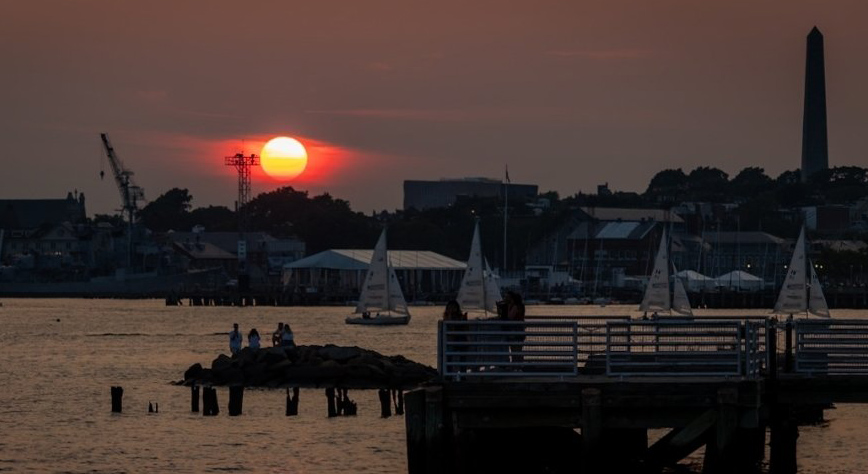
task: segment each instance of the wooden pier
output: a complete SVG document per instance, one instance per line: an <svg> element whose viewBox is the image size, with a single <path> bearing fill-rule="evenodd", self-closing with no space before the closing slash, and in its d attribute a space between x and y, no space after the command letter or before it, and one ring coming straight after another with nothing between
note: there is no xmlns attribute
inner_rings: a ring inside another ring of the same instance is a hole
<svg viewBox="0 0 868 474"><path fill-rule="evenodd" d="M780 321L760 319L630 321L623 318L573 318L569 320L516 322L443 322L438 335L439 381L406 394L408 467L411 474L509 472L660 472L704 446L703 473L757 473L766 461L772 473L795 473L798 426L819 420L823 410L838 402L868 403L868 321Z"/></svg>

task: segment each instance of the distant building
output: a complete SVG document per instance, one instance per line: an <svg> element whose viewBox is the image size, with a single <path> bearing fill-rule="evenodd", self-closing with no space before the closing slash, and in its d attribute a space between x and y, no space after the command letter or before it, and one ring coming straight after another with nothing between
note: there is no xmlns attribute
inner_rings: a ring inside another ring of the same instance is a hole
<svg viewBox="0 0 868 474"><path fill-rule="evenodd" d="M444 179L437 181L420 181L408 180L404 181L404 210L413 208L420 210L452 206L460 197L492 197L503 198L506 190L510 199L514 198L527 199L534 198L538 193L538 185L503 183L502 181L484 178L465 178L461 179Z"/></svg>
<svg viewBox="0 0 868 474"><path fill-rule="evenodd" d="M87 259L88 251L80 237L84 232L80 226L86 222L85 199L84 194L68 193L66 199L22 199L0 200L0 231L3 235L0 239L0 261L11 265L15 259L29 262L25 265L33 268L45 267L54 268L76 264L83 264Z"/></svg>
<svg viewBox="0 0 868 474"><path fill-rule="evenodd" d="M234 275L238 268L238 248L239 234L235 232L207 232L198 227L194 232L170 232L166 237L178 255L183 258L182 267L199 269L221 267L230 275ZM277 279L284 265L303 258L306 252L306 243L298 239L278 239L264 232L248 232L244 234L246 244L247 260L252 281L263 281L273 277Z"/></svg>
<svg viewBox="0 0 868 474"><path fill-rule="evenodd" d="M282 280L287 291L309 293L320 293L334 295L346 295L351 298L357 298L364 281L373 253L372 249L335 249L321 252L284 266ZM431 251L409 251L389 250L388 255L389 261L395 272L405 297L409 301L425 298L432 295L447 295L451 298L457 293L466 268L466 264Z"/></svg>
<svg viewBox="0 0 868 474"><path fill-rule="evenodd" d="M828 149L824 57L824 44L823 35L815 26L807 37L807 44L804 101L801 170L802 182L807 181L810 176L819 171L828 169Z"/></svg>
<svg viewBox="0 0 868 474"><path fill-rule="evenodd" d="M705 253L703 257L704 264L701 273L715 277L733 271L744 271L763 279L767 283L777 285L786 273L786 266L789 262L792 255L792 249L794 242L763 232L755 231L737 232L710 231L703 233L703 239L711 246L711 250Z"/></svg>

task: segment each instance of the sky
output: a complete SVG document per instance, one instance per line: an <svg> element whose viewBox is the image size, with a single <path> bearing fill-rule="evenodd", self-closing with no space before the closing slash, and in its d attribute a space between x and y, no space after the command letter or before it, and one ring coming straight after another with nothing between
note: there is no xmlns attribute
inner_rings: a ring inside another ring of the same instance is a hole
<svg viewBox="0 0 868 474"><path fill-rule="evenodd" d="M61 198L74 189L86 194L88 213L113 213L121 205L98 135L104 131L149 200L174 187L189 189L195 206L235 205L238 175L222 159L239 152L256 153L268 137L294 136L307 146L310 157L307 171L291 181L277 181L253 171L252 195L289 185L316 195L327 191L364 213L401 208L403 180L475 177L502 178L507 165L512 182L533 184L564 196L595 191L604 182L613 190L642 192L656 172L669 168L718 167L733 176L746 166L761 166L771 177L800 166L805 37L815 24L825 35L830 166L868 166L868 60L868 3L863 0L473 0L408 1L404 0L249 0L0 0L0 141L4 165L0 177L0 199Z"/></svg>

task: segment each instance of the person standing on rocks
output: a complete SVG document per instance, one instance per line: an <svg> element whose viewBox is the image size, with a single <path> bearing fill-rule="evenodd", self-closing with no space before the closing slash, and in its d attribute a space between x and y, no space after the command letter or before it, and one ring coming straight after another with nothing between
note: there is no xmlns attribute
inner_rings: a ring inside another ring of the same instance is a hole
<svg viewBox="0 0 868 474"><path fill-rule="evenodd" d="M248 347L251 349L258 350L260 347L260 336L258 332L255 328L252 328L248 335Z"/></svg>
<svg viewBox="0 0 868 474"><path fill-rule="evenodd" d="M291 328L288 323L283 323L283 330L281 338L281 347L290 347L294 348L296 345L294 341L294 336Z"/></svg>
<svg viewBox="0 0 868 474"><path fill-rule="evenodd" d="M242 336L240 332L238 323L233 323L233 330L229 334L229 346L231 354L233 355L237 354L240 350L242 345Z"/></svg>
<svg viewBox="0 0 868 474"><path fill-rule="evenodd" d="M284 323L279 323L276 331L272 335L272 347L278 347L282 345L282 338L284 326Z"/></svg>

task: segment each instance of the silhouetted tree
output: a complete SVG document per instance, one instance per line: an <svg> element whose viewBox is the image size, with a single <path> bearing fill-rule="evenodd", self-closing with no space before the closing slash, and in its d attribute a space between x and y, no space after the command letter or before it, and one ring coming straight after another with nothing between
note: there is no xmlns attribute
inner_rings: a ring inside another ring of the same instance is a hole
<svg viewBox="0 0 868 474"><path fill-rule="evenodd" d="M173 188L145 206L140 212L140 218L145 227L153 231L184 230L189 230L188 212L193 198L186 189Z"/></svg>

